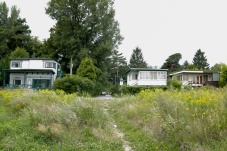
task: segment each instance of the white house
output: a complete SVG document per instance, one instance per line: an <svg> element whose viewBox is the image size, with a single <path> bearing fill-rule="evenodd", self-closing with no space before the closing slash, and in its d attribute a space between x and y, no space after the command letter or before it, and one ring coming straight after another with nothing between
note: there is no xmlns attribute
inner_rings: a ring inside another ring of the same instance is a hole
<svg viewBox="0 0 227 151"><path fill-rule="evenodd" d="M195 70L184 70L182 71L177 72L169 75L171 76L169 77L173 78L175 77L182 82L183 86L189 85L195 87L207 85L214 86L218 86L219 78L219 72L215 71L211 71Z"/></svg>
<svg viewBox="0 0 227 151"><path fill-rule="evenodd" d="M52 88L54 80L58 77L59 77L61 73L60 64L55 61L52 59L40 59L38 58L34 59L28 58L25 58L21 59L11 59L10 64L10 69L4 69L4 76L3 87L8 87L13 88L17 87L32 88L38 88L43 89L48 88Z"/></svg>
<svg viewBox="0 0 227 151"><path fill-rule="evenodd" d="M167 84L167 73L168 69L160 69L142 68L131 68L126 72L127 76L127 85L130 86L138 85L141 86L166 86Z"/></svg>

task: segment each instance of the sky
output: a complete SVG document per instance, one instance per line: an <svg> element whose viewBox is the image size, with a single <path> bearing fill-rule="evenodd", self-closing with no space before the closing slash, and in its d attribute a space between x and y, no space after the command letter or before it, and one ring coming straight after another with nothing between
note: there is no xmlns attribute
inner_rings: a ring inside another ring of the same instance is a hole
<svg viewBox="0 0 227 151"><path fill-rule="evenodd" d="M225 0L115 0L114 9L115 7L115 19L119 22L121 33L124 39L119 47L119 52L123 53L129 63L129 61L134 48L139 47L142 51L144 59L150 66L154 66L161 67L167 58L171 55L177 53L181 53L182 57L180 61L181 65L186 60L191 64L195 54L198 49L205 53L208 63L212 66L216 63L227 63L227 55L225 55L227 51L227 1ZM27 23L32 31L32 36L38 36L41 41L44 39L49 38L49 30L55 23L49 16L45 14L45 9L46 5L49 0L5 0L8 6L16 5L20 10L20 16L27 19Z"/></svg>

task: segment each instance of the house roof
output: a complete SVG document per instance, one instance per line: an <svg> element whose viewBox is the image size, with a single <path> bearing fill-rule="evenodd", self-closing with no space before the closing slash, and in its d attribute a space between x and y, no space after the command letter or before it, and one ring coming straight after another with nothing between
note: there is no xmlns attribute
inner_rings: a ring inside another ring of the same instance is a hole
<svg viewBox="0 0 227 151"><path fill-rule="evenodd" d="M218 71L204 70L184 70L177 72L170 74L170 75L174 75L186 73L196 73L194 74L203 73L220 73Z"/></svg>
<svg viewBox="0 0 227 151"><path fill-rule="evenodd" d="M54 59L46 58L15 58L13 59L9 59L12 60L47 60L56 61Z"/></svg>
<svg viewBox="0 0 227 151"><path fill-rule="evenodd" d="M31 73L35 72L42 73L51 73L55 74L56 73L52 70L48 69L3 69L4 72L13 73Z"/></svg>
<svg viewBox="0 0 227 151"><path fill-rule="evenodd" d="M131 68L127 71L126 72L125 74L127 74L132 71L168 71L168 69L159 69L145 68Z"/></svg>

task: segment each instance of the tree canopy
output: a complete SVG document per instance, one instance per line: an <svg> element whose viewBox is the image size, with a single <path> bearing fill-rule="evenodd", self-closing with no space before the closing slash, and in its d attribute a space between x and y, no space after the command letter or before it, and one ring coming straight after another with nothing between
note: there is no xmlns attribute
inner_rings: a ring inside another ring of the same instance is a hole
<svg viewBox="0 0 227 151"><path fill-rule="evenodd" d="M183 56L179 53L174 53L176 54L171 55L166 59L164 64L163 64L161 68L164 69L169 69L169 72L172 72L181 70L181 64L180 66L179 62L182 57Z"/></svg>
<svg viewBox="0 0 227 151"><path fill-rule="evenodd" d="M11 52L10 57L11 59L16 58L29 58L29 54L24 48L20 48L18 47L14 50L16 51Z"/></svg>
<svg viewBox="0 0 227 151"><path fill-rule="evenodd" d="M26 23L26 21L24 18L20 18L19 13L20 15L20 11L16 6L12 6L12 7L9 14L9 9L6 4L5 2L1 2L0 5L0 50L0 59L5 57L5 56L10 54L10 53L16 49L16 47L20 47L24 48L30 39L30 35L31 31L30 32L29 27Z"/></svg>
<svg viewBox="0 0 227 151"><path fill-rule="evenodd" d="M137 48L133 49L133 52L132 52L129 64L130 68L146 68L147 66L147 64L143 57L142 51L139 47L135 47Z"/></svg>
<svg viewBox="0 0 227 151"><path fill-rule="evenodd" d="M123 38L120 34L119 23L114 19L115 11L113 7L113 0L82 0L78 1L72 0L50 0L47 7L46 12L51 18L57 21L56 25L51 29L51 33L49 41L49 49L54 49L56 54L58 54L57 58L58 58L62 65L64 70L69 71L68 64L71 57L73 58L74 69L78 68L81 61L85 54L92 59L95 65L96 66L101 69L105 68L106 63L106 59L111 55L111 51L116 48L121 42Z"/></svg>
<svg viewBox="0 0 227 151"><path fill-rule="evenodd" d="M198 49L194 56L193 61L193 65L195 66L200 70L202 70L209 69L209 65L207 61L207 59L205 55L205 52L202 52L199 48L199 51Z"/></svg>
<svg viewBox="0 0 227 151"><path fill-rule="evenodd" d="M221 72L220 77L219 86L223 87L227 85L227 65L223 63L221 65Z"/></svg>

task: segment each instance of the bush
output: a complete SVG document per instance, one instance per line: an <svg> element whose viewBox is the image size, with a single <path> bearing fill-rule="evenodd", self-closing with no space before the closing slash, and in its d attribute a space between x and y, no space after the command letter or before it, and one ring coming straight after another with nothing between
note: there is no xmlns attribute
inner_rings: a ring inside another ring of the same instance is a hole
<svg viewBox="0 0 227 151"><path fill-rule="evenodd" d="M167 84L168 86L168 87L176 89L181 89L182 85L181 81L180 81L175 78L174 79L168 80Z"/></svg>
<svg viewBox="0 0 227 151"><path fill-rule="evenodd" d="M143 90L151 90L155 91L153 90L158 89L167 90L167 87L165 86L127 86L123 85L125 86L120 86L119 91L120 94L130 95L134 95L139 93Z"/></svg>
<svg viewBox="0 0 227 151"><path fill-rule="evenodd" d="M95 93L95 83L87 78L81 77L74 75L66 75L66 76L60 79L55 80L54 85L54 89L57 90L57 89L62 90L67 93L76 93L76 92L81 95L82 94L86 93L93 94Z"/></svg>

